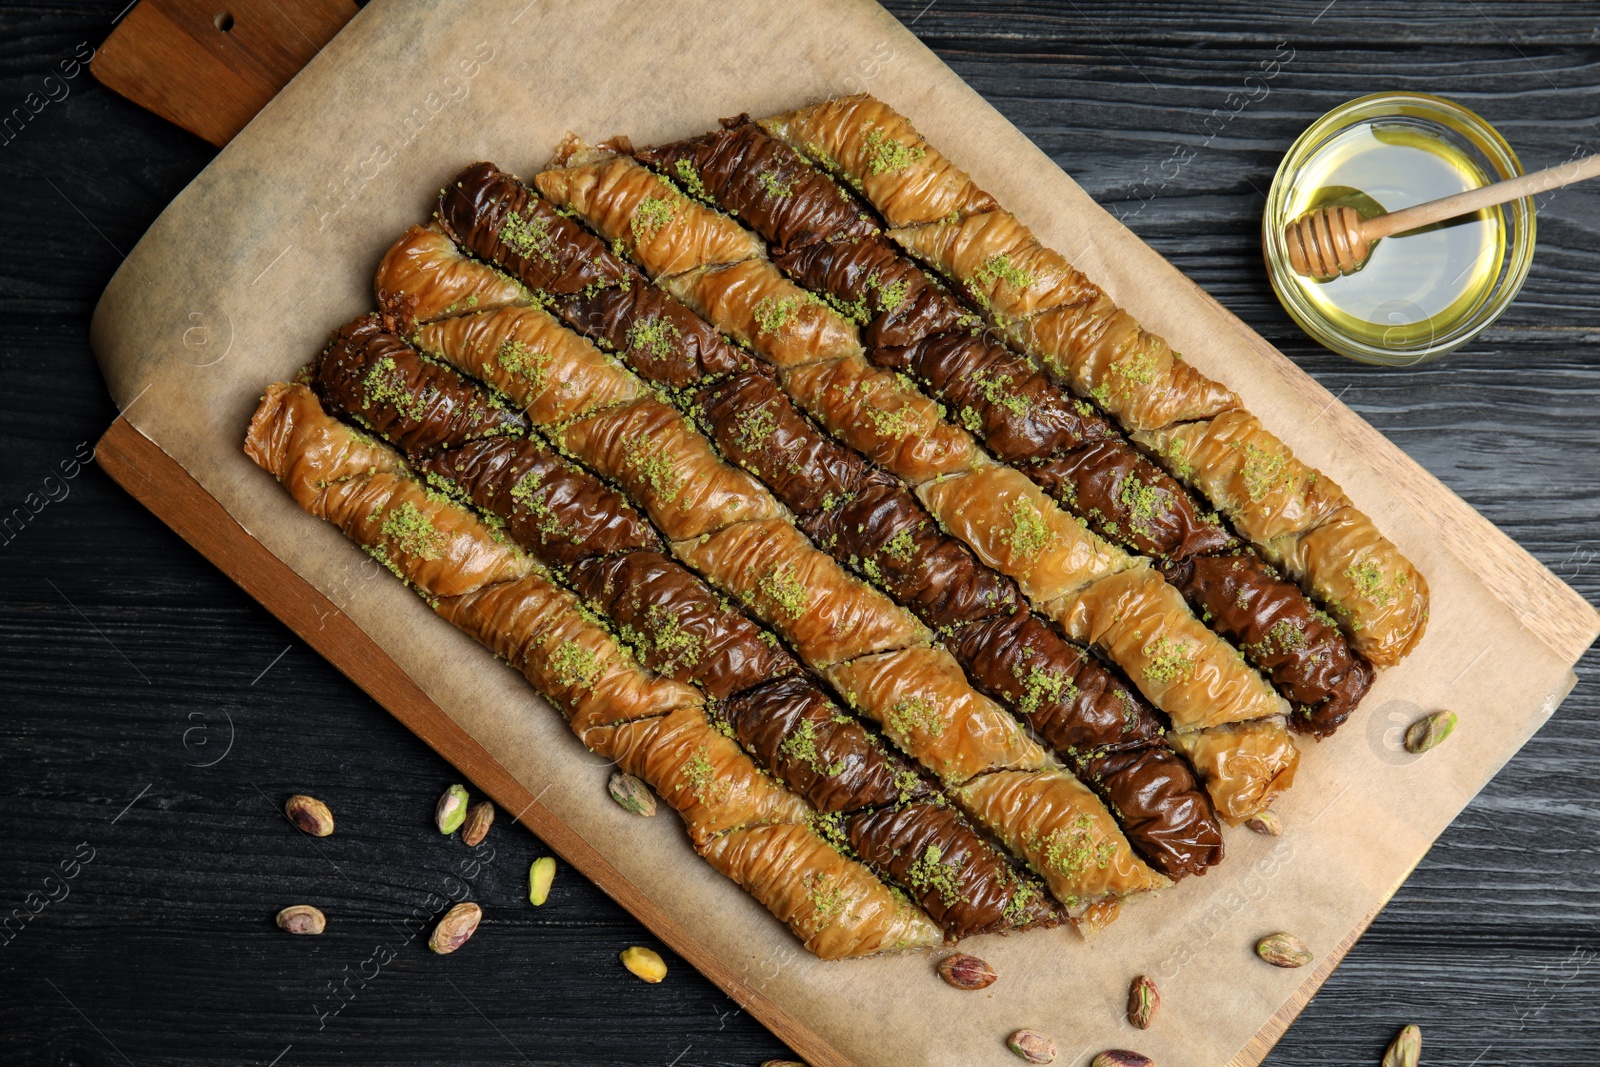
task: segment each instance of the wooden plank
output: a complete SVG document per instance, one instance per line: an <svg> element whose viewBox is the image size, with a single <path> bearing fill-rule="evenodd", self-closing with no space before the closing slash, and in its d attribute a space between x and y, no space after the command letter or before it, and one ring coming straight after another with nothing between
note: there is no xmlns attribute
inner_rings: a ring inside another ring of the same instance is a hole
<svg viewBox="0 0 1600 1067"><path fill-rule="evenodd" d="M740 979L736 972L692 939L643 892L544 806L473 738L433 702L377 643L330 601L245 531L183 468L120 416L96 443L96 462L108 475L490 797L548 845L685 959L816 1067L851 1067L811 1030Z"/></svg>
<svg viewBox="0 0 1600 1067"><path fill-rule="evenodd" d="M352 0L141 0L97 51L90 70L105 86L219 147L231 140L317 53L358 11Z"/></svg>

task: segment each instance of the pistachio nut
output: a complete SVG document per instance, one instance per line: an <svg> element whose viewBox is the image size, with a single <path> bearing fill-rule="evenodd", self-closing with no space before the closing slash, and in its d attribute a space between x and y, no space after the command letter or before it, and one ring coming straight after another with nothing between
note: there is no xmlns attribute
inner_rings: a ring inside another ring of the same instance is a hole
<svg viewBox="0 0 1600 1067"><path fill-rule="evenodd" d="M620 772L614 772L608 782L608 791L615 802L630 812L644 816L653 816L656 811L656 801L648 786L640 779L634 776Z"/></svg>
<svg viewBox="0 0 1600 1067"><path fill-rule="evenodd" d="M1304 942L1290 934L1279 932L1264 938L1256 945L1255 950L1259 957L1273 966L1284 968L1297 968L1305 966L1313 960L1314 956Z"/></svg>
<svg viewBox="0 0 1600 1067"><path fill-rule="evenodd" d="M477 903L465 902L451 907L438 922L429 940L429 949L438 954L447 954L455 951L472 937L482 918L482 909Z"/></svg>
<svg viewBox="0 0 1600 1067"><path fill-rule="evenodd" d="M1266 809L1250 817L1245 824L1250 830L1258 834L1275 837L1280 836L1284 830L1281 818L1273 811Z"/></svg>
<svg viewBox="0 0 1600 1067"><path fill-rule="evenodd" d="M466 813L461 833L462 842L471 848L481 843L492 825L495 815L495 809L491 801L483 800L471 804Z"/></svg>
<svg viewBox="0 0 1600 1067"><path fill-rule="evenodd" d="M556 862L554 857L540 857L531 864L529 875L529 901L535 905L543 905L547 901L556 871Z"/></svg>
<svg viewBox="0 0 1600 1067"><path fill-rule="evenodd" d="M1046 1064L1053 1062L1057 1053L1055 1042L1049 1036L1033 1030L1021 1029L1008 1036L1007 1045L1014 1054L1029 1063Z"/></svg>
<svg viewBox="0 0 1600 1067"><path fill-rule="evenodd" d="M638 946L632 946L620 953L619 958L627 970L644 981L653 984L661 982L667 974L667 967L661 956L653 950Z"/></svg>
<svg viewBox="0 0 1600 1067"><path fill-rule="evenodd" d="M1411 754L1420 754L1429 751L1447 739L1457 725L1458 717L1454 711L1442 710L1423 717L1415 722L1407 729L1404 740L1404 746Z"/></svg>
<svg viewBox="0 0 1600 1067"><path fill-rule="evenodd" d="M285 812L290 821L301 831L316 837L326 837L334 832L334 820L331 811L325 803L311 796L297 794L290 797L285 804Z"/></svg>
<svg viewBox="0 0 1600 1067"><path fill-rule="evenodd" d="M1154 1061L1139 1053L1127 1050L1108 1050L1096 1056L1091 1062L1091 1067L1154 1067Z"/></svg>
<svg viewBox="0 0 1600 1067"><path fill-rule="evenodd" d="M1382 1061L1382 1067L1418 1067L1420 1058L1421 1042L1420 1028L1415 1025L1407 1025L1400 1032L1391 1044Z"/></svg>
<svg viewBox="0 0 1600 1067"><path fill-rule="evenodd" d="M997 981L997 973L983 960L967 954L957 953L946 957L937 963L937 971L946 983L957 989L972 991L985 988Z"/></svg>
<svg viewBox="0 0 1600 1067"><path fill-rule="evenodd" d="M1138 975L1130 985L1127 1008L1127 1018L1134 1027L1141 1030L1148 1030L1160 1005L1160 993L1153 979L1146 975Z"/></svg>
<svg viewBox="0 0 1600 1067"><path fill-rule="evenodd" d="M460 828L466 819L469 795L465 787L458 783L450 786L440 798L436 806L435 819L437 827L442 834L448 835Z"/></svg>
<svg viewBox="0 0 1600 1067"><path fill-rule="evenodd" d="M292 934L303 934L318 935L323 933L326 927L326 919L324 913L314 906L306 905L294 905L283 909L276 915L276 923L280 929Z"/></svg>

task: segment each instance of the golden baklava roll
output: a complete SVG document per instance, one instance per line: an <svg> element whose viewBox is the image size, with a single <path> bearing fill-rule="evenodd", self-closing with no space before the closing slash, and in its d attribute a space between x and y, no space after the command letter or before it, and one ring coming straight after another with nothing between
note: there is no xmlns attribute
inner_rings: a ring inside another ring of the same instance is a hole
<svg viewBox="0 0 1600 1067"><path fill-rule="evenodd" d="M530 304L531 294L518 281L493 268L464 256L436 224L410 227L383 256L375 278L375 293L378 306L399 332L409 334L416 325L464 314Z"/></svg>
<svg viewBox="0 0 1600 1067"><path fill-rule="evenodd" d="M782 368L862 354L858 330L815 296L786 279L769 261L763 259L722 266L702 266L662 280L665 290L741 344L758 351L771 366Z"/></svg>
<svg viewBox="0 0 1600 1067"><path fill-rule="evenodd" d="M1281 717L1246 722L1230 723L1197 730L1175 731L1168 738L1191 762L1206 781L1218 814L1234 826L1270 807L1274 799L1292 785L1300 756Z"/></svg>

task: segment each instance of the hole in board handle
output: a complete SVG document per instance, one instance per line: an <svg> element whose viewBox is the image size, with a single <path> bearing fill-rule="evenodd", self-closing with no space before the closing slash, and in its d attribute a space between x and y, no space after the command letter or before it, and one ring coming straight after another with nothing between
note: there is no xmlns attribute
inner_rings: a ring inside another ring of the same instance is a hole
<svg viewBox="0 0 1600 1067"><path fill-rule="evenodd" d="M219 30L226 33L231 31L234 25L234 18L231 13L226 12L222 12L215 15L213 22L214 26Z"/></svg>

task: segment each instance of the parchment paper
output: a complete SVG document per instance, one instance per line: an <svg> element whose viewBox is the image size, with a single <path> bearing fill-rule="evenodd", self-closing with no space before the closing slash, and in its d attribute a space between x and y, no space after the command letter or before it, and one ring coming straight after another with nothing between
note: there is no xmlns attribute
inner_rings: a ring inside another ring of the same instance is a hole
<svg viewBox="0 0 1600 1067"><path fill-rule="evenodd" d="M369 632L424 690L551 808L749 982L861 1065L1014 1064L1003 1037L1022 1025L1053 1033L1070 1065L1105 1047L1137 1047L1165 1066L1227 1062L1309 976L1264 966L1250 951L1261 935L1287 929L1323 955L1387 900L1458 811L1546 718L1574 682L1569 665L1533 636L1430 531L1427 519L1322 418L1333 398L1306 391L1170 266L1100 209L1047 158L876 5L860 0L773 3L721 0L480 0L468 8L419 0L382 0L365 9L160 217L110 284L95 314L92 339L114 396L134 425L189 471L240 523ZM760 115L867 88L909 115L938 147L1207 373L1233 386L1269 427L1341 484L1425 573L1433 589L1432 626L1416 655L1380 678L1355 720L1330 742L1307 742L1296 788L1277 806L1290 830L1281 840L1230 831L1227 862L1211 873L1125 907L1122 920L1091 945L1068 929L968 942L1003 978L984 994L958 993L936 980L923 957L819 964L740 890L695 859L672 816L639 821L604 798L605 771L519 678L438 618L325 523L308 517L239 450L246 421L266 383L291 375L341 322L370 308L372 271L388 243L427 211L434 192L465 163L486 158L531 177L568 128L592 140L624 132L643 145L701 132L741 110ZM1399 730L1421 712L1455 707L1462 722L1451 742L1420 758L1399 749ZM1157 1028L1137 1034L1121 1019L1128 980L1141 971L1159 979L1165 1001Z"/></svg>

